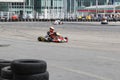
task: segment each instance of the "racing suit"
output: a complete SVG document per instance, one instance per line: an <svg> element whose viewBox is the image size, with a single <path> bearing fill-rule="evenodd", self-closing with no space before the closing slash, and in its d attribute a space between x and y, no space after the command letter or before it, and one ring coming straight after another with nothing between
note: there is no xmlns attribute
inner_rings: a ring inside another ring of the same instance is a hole
<svg viewBox="0 0 120 80"><path fill-rule="evenodd" d="M56 36L56 32L52 32L48 31L47 33L46 40L50 41L54 41L53 40Z"/></svg>

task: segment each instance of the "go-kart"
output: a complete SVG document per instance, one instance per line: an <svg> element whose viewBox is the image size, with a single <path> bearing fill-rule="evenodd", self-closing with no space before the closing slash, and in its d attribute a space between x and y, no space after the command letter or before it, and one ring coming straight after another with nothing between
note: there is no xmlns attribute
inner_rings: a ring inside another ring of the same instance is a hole
<svg viewBox="0 0 120 80"><path fill-rule="evenodd" d="M55 20L53 24L55 25L59 25L64 23L60 20Z"/></svg>
<svg viewBox="0 0 120 80"><path fill-rule="evenodd" d="M66 37L62 37L62 36L58 38L52 39L51 41L51 39L47 37L48 38L41 36L39 36L38 39L38 41L43 42L49 42L62 43L67 43L68 42L68 38Z"/></svg>
<svg viewBox="0 0 120 80"><path fill-rule="evenodd" d="M105 17L104 16L101 22L101 24L108 24L107 18Z"/></svg>

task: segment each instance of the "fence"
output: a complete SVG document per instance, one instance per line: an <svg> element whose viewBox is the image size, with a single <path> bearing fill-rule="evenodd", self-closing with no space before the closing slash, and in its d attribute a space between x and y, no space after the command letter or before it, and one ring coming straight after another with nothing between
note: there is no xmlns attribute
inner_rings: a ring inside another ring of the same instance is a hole
<svg viewBox="0 0 120 80"><path fill-rule="evenodd" d="M13 22L17 21L16 22L20 21L24 21L28 22L29 21L34 21L32 22L37 21L56 21L54 20L58 19L62 21L84 21L95 22L93 21L98 22L100 22L102 19L102 17L98 17L94 16L91 17L90 15L78 17L74 15L75 16L70 16L70 14L64 15L65 14L61 15L65 17L59 17L61 18L56 17L58 18L53 18L53 15L52 18L50 14L49 17L50 18L44 18L46 17L42 14L37 14L39 13L33 14L20 14L18 15L17 13L17 15L13 12L0 12L0 21L3 22L10 22L15 21ZM120 14L115 15L117 16L113 15L113 16L108 15L110 16L106 15L108 20L109 21L120 21Z"/></svg>

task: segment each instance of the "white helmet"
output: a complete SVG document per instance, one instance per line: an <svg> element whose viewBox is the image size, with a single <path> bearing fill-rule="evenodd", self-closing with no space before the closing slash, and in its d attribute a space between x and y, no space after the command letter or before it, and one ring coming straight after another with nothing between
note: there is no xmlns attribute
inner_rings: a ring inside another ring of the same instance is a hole
<svg viewBox="0 0 120 80"><path fill-rule="evenodd" d="M54 30L54 27L50 26L52 27L49 28Z"/></svg>

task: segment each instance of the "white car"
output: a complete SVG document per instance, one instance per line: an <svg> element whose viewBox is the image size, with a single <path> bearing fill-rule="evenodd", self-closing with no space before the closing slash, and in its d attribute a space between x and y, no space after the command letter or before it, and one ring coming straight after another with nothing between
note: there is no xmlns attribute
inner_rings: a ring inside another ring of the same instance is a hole
<svg viewBox="0 0 120 80"><path fill-rule="evenodd" d="M53 24L55 24L53 25L63 24L63 22L59 20L55 20Z"/></svg>

